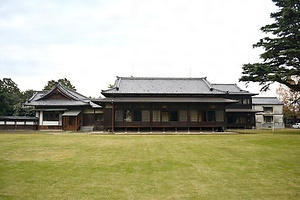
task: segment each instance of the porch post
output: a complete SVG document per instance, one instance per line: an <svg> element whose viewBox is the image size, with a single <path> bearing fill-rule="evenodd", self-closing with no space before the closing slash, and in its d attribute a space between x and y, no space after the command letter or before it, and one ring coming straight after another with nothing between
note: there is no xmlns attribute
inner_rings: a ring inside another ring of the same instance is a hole
<svg viewBox="0 0 300 200"><path fill-rule="evenodd" d="M114 100L112 100L112 133L116 132L114 130L114 117L115 119L114 114L114 109L115 111L114 106Z"/></svg>

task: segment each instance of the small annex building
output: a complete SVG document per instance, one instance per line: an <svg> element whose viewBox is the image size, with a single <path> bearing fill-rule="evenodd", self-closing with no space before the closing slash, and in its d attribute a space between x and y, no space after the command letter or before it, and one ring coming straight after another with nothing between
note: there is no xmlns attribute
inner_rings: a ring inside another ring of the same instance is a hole
<svg viewBox="0 0 300 200"><path fill-rule="evenodd" d="M182 129L186 131L195 130L200 131L204 130L215 131L223 131L227 128L251 128L255 127L255 110L252 109L252 96L257 95L241 89L235 84L212 84L205 78L166 78L132 77L117 77L117 78L112 88L106 90L102 90L102 94L105 98L95 100L93 101L103 107L103 128L108 131L125 130L123 131L132 130L139 131L146 130L150 131L161 130L165 131L167 130L178 131Z"/></svg>
<svg viewBox="0 0 300 200"><path fill-rule="evenodd" d="M285 128L285 125L283 119L283 102L279 101L276 97L253 97L253 109L257 110L256 117L256 128L261 129L280 129Z"/></svg>
<svg viewBox="0 0 300 200"><path fill-rule="evenodd" d="M25 104L25 106L33 106L36 112L36 116L39 120L38 121L38 129L42 130L44 129L48 129L69 130L74 131L81 130L85 129L92 130L102 129L102 124L103 113L100 105L95 104L88 98L60 84L58 84L49 91L39 91L34 94Z"/></svg>

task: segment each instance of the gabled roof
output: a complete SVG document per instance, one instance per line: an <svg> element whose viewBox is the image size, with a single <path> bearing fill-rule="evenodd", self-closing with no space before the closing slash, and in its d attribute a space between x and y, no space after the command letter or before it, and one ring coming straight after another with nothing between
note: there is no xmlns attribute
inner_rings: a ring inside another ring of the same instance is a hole
<svg viewBox="0 0 300 200"><path fill-rule="evenodd" d="M276 97L252 97L252 104L255 105L283 105L283 102L279 101Z"/></svg>
<svg viewBox="0 0 300 200"><path fill-rule="evenodd" d="M117 95L120 94L142 94L147 95L154 94L179 95L183 95L187 94L192 95L210 95L226 94L230 93L235 94L252 94L248 92L243 90L242 90L235 84L212 84L208 81L207 81L206 77L202 78L170 78L162 77L164 78L144 77L117 77L113 88L106 90L102 90L102 94L105 96Z"/></svg>
<svg viewBox="0 0 300 200"><path fill-rule="evenodd" d="M45 94L41 95L37 100L48 99L46 98L52 95L55 90L59 90L61 94L65 96L66 98L74 100L84 100L89 99L83 95L80 94L75 91L68 88L59 83L58 84L54 86L51 90L45 92Z"/></svg>
<svg viewBox="0 0 300 200"><path fill-rule="evenodd" d="M98 105L93 103L90 99L81 94L66 87L59 83L58 84L54 86L51 90L47 91L41 91L35 92L35 94L24 104L27 106L86 106L88 105L94 108L98 108L102 107ZM56 92L57 92L63 96L65 98L61 99L57 99L49 98Z"/></svg>

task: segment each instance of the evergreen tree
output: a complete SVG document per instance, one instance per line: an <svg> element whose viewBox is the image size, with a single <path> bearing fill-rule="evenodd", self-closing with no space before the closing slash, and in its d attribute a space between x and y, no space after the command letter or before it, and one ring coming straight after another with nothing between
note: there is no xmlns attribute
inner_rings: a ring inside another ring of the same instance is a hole
<svg viewBox="0 0 300 200"><path fill-rule="evenodd" d="M66 87L75 91L76 91L75 85L74 87L69 80L65 78L64 79L60 79L57 81L54 80L48 81L48 83L44 88L43 90L49 90L53 88L53 87L59 83Z"/></svg>
<svg viewBox="0 0 300 200"><path fill-rule="evenodd" d="M300 91L300 81L293 81L299 78L300 74L300 4L300 0L272 0L279 9L277 12L271 13L271 17L276 21L272 24L266 25L260 29L265 33L271 33L273 37L266 37L262 39L257 43L253 45L254 48L261 47L266 51L259 57L264 60L260 63L246 64L243 65L243 75L240 79L240 81L253 82L259 82L263 86L260 91L266 91L272 83L277 82L285 85L291 89L296 91Z"/></svg>
<svg viewBox="0 0 300 200"><path fill-rule="evenodd" d="M6 116L4 115L10 116L14 115L15 111L15 107L18 103L22 102L23 98L22 99L22 94L16 83L9 78L3 78L3 80L0 79L0 116Z"/></svg>

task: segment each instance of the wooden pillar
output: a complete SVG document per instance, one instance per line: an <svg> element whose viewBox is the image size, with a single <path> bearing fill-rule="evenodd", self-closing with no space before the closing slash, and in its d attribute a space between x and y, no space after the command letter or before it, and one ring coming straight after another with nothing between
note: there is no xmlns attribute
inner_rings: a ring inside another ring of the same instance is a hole
<svg viewBox="0 0 300 200"><path fill-rule="evenodd" d="M114 107L114 103L112 99L112 133L115 133L114 127L114 123L115 119L114 120L115 116L114 118L115 112L114 114L115 110Z"/></svg>

